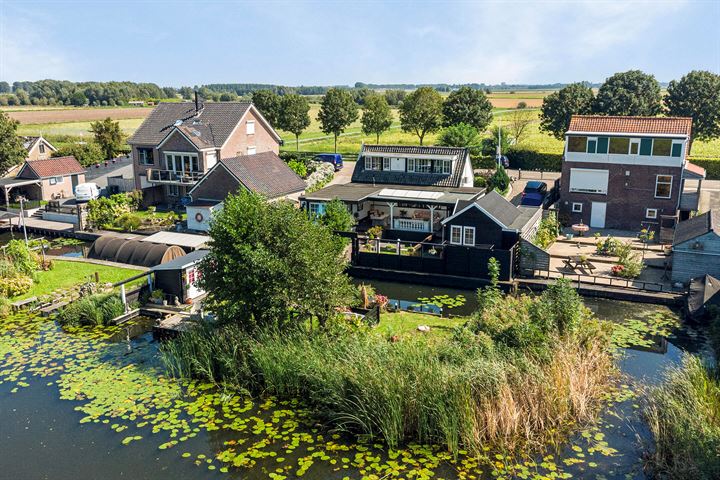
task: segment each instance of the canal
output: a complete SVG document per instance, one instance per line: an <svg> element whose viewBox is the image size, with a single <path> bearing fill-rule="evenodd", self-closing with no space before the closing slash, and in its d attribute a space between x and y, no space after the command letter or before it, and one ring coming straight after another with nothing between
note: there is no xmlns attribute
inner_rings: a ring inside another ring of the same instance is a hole
<svg viewBox="0 0 720 480"><path fill-rule="evenodd" d="M460 454L457 458L430 446L410 445L391 453L375 442L335 435L313 421L298 401L282 402L272 398L254 399L196 382L177 382L165 377L158 356L158 347L142 320L130 328L115 328L63 330L51 320L20 312L0 320L0 471L3 478L32 479L116 479L309 478L313 479L374 478L503 478L503 464L517 462L530 478L643 478L642 442L650 440L638 411L639 383L655 383L665 368L678 362L684 350L703 354L707 348L703 330L681 323L678 313L666 307L590 299L587 304L598 316L621 324L620 340L628 345L620 355L619 365L626 377L618 391L613 392L598 424L586 427L559 449L525 460L510 459L495 451L479 459ZM445 298L443 314L467 315L474 307L474 292L376 282L374 290L395 299L423 303Z"/></svg>

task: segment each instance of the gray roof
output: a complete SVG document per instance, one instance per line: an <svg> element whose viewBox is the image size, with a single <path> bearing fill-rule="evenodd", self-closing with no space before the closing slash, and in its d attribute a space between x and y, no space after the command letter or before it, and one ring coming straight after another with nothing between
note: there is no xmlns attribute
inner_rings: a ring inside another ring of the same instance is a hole
<svg viewBox="0 0 720 480"><path fill-rule="evenodd" d="M208 146L221 147L230 135L252 104L248 102L213 102L202 104L198 115L196 111L194 102L165 103L160 102L152 111L137 130L128 140L129 144L151 145L156 146L174 129L176 122L181 121L179 125L185 134L188 129L193 129L200 133L199 137L204 147Z"/></svg>
<svg viewBox="0 0 720 480"><path fill-rule="evenodd" d="M305 190L305 183L278 155L273 152L263 152L258 154L238 156L230 158L221 159L220 163L226 167L245 187L270 199Z"/></svg>
<svg viewBox="0 0 720 480"><path fill-rule="evenodd" d="M200 199L198 200L194 200L186 205L188 207L213 207L223 202L220 200L210 200Z"/></svg>
<svg viewBox="0 0 720 480"><path fill-rule="evenodd" d="M675 229L674 235L673 246L693 239L710 232L714 232L720 236L720 210L716 209L702 214L678 223Z"/></svg>
<svg viewBox="0 0 720 480"><path fill-rule="evenodd" d="M352 182L361 183L448 187L459 187L461 182L463 170L468 152L466 148L435 146L376 145L363 145L362 151L353 171ZM365 170L363 155L366 152L376 154L386 153L390 156L401 156L406 155L411 158L416 155L432 156L437 155L450 155L457 156L458 160L451 174L431 173L422 173L391 171Z"/></svg>
<svg viewBox="0 0 720 480"><path fill-rule="evenodd" d="M197 263L210 253L209 250L195 250L185 255L164 263L152 267L151 271L176 270L183 269Z"/></svg>
<svg viewBox="0 0 720 480"><path fill-rule="evenodd" d="M445 223L449 218L453 218L470 205L474 204L482 208L486 213L494 218L503 225L504 228L515 230L521 230L532 218L535 214L538 208L524 207L518 207L514 205L496 191L494 190L473 201L459 201L452 216L444 220Z"/></svg>
<svg viewBox="0 0 720 480"><path fill-rule="evenodd" d="M707 273L703 276L695 278L690 281L689 290L687 301L688 310L691 315L701 313L706 305L720 305L720 281Z"/></svg>
<svg viewBox="0 0 720 480"><path fill-rule="evenodd" d="M471 201L483 192L483 189L468 187L446 188L430 186L415 186L386 184L378 185L350 182L352 183L331 185L315 192L306 194L301 199L312 201L328 201L338 198L346 202L356 202L366 199L393 201L401 201L431 204L443 204L454 205L459 201ZM433 198L416 198L412 196L394 197L388 190L397 190L409 192L436 192L441 194Z"/></svg>

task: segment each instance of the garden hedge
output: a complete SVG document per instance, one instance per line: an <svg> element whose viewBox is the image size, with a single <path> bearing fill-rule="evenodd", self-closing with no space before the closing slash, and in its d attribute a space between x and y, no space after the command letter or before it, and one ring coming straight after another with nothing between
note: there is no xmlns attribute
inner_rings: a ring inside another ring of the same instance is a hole
<svg viewBox="0 0 720 480"><path fill-rule="evenodd" d="M510 168L515 169L530 170L553 171L561 171L562 154L556 153L543 153L531 150L515 148L510 148L506 154L510 163Z"/></svg>

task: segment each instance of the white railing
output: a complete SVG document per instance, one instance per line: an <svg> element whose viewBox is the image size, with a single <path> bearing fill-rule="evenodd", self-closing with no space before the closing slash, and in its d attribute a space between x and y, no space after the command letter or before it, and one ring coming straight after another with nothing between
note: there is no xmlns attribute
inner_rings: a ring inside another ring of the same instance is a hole
<svg viewBox="0 0 720 480"><path fill-rule="evenodd" d="M419 232L430 232L430 222L427 220L415 219L397 218L393 220L393 229L398 230L410 231Z"/></svg>

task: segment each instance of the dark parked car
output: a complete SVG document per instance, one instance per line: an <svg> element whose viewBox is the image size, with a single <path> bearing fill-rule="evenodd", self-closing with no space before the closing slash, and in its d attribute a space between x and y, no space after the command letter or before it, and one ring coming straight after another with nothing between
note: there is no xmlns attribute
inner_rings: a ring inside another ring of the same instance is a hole
<svg viewBox="0 0 720 480"><path fill-rule="evenodd" d="M320 154L316 155L314 159L318 161L330 163L334 166L336 172L337 171L343 168L343 162L342 155L333 153L335 154Z"/></svg>
<svg viewBox="0 0 720 480"><path fill-rule="evenodd" d="M521 198L521 205L526 206L543 206L548 193L547 185L545 182L537 181L529 181L526 185Z"/></svg>

